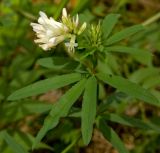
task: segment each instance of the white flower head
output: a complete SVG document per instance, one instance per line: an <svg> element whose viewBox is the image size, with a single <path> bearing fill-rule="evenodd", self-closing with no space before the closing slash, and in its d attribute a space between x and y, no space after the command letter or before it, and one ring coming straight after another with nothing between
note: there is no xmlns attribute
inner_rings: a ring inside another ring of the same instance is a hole
<svg viewBox="0 0 160 153"><path fill-rule="evenodd" d="M35 43L38 43L40 47L42 47L44 50L48 50L60 43L60 42L64 41L66 33L68 32L68 28L62 23L55 21L51 16L49 19L45 13L40 11L40 16L38 20L38 23L31 23L31 25L36 33L38 39L35 40Z"/></svg>
<svg viewBox="0 0 160 153"><path fill-rule="evenodd" d="M78 35L82 33L86 27L86 23L84 23L80 28L79 25L79 17L77 13L76 17L71 18L69 14L68 16L66 9L64 8L63 7L62 14L62 22L58 22L53 19L52 17L48 18L46 14L43 12L39 11L40 16L38 20L38 23L31 23L31 25L36 33L38 39L35 40L35 43L38 43L41 48L45 50L48 50L62 42L67 38L71 39L70 40L70 41L65 43L65 44L67 47L69 52L74 52L74 48L78 46L78 45L79 44L75 43L76 39L76 35Z"/></svg>

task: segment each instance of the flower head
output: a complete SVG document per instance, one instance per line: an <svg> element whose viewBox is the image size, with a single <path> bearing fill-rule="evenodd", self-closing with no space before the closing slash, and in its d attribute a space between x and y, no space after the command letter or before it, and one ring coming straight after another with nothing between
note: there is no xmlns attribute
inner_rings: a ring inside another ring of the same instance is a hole
<svg viewBox="0 0 160 153"><path fill-rule="evenodd" d="M35 40L35 43L38 43L40 47L41 47L45 50L49 50L51 48L55 46L61 42L65 39L65 36L68 31L68 28L62 23L55 21L51 16L49 19L45 13L40 11L40 16L38 20L38 23L31 23L31 25L36 33L38 39Z"/></svg>
<svg viewBox="0 0 160 153"><path fill-rule="evenodd" d="M66 8L63 8L62 13L62 23L68 27L66 28L68 28L70 33L76 34L79 35L80 34L85 30L86 26L86 22L81 25L83 26L79 27L79 18L78 13L75 17L71 18L70 15L67 14Z"/></svg>
<svg viewBox="0 0 160 153"><path fill-rule="evenodd" d="M101 25L100 22L96 25L94 25L92 24L89 29L88 32L89 39L87 40L89 40L89 44L94 47L98 47L97 48L101 46L102 42L101 38L102 39Z"/></svg>
<svg viewBox="0 0 160 153"><path fill-rule="evenodd" d="M45 13L40 11L40 16L38 20L38 23L31 23L31 25L36 33L38 39L35 40L35 43L38 43L41 48L45 50L48 50L62 42L66 39L70 39L70 41L65 43L66 47L67 47L69 52L74 52L74 48L78 46L79 45L75 42L76 40L76 35L78 35L82 33L86 27L86 23L84 23L79 29L79 19L78 15L75 17L71 18L69 14L68 16L66 9L64 8L63 7L62 14L62 22L58 22L53 19L51 16L49 19Z"/></svg>

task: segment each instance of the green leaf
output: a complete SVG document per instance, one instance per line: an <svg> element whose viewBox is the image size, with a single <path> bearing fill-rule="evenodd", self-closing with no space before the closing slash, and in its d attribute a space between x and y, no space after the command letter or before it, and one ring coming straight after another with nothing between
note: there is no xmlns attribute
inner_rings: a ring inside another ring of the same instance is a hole
<svg viewBox="0 0 160 153"><path fill-rule="evenodd" d="M103 113L107 111L105 110L108 110L113 104L114 106L114 101L117 106L118 109L119 105L116 104L123 102L121 101L126 101L124 100L128 97L127 96L124 92L113 92L113 93L107 96L107 99L100 103L97 109L98 114L102 114ZM121 110L120 108L119 110ZM125 106L125 103L124 104Z"/></svg>
<svg viewBox="0 0 160 153"><path fill-rule="evenodd" d="M42 58L37 61L38 64L46 68L53 69L58 71L61 70L61 72L64 71L72 71L78 66L78 62L74 61L73 62L70 58L62 57L48 57L46 58Z"/></svg>
<svg viewBox="0 0 160 153"><path fill-rule="evenodd" d="M23 102L19 101L17 102L7 103L1 106L3 107L0 107L0 116L1 124L5 124L17 121L17 120L21 119L26 116L28 115L37 113L40 114L47 112L51 109L52 104L47 104L49 103L41 102L36 100L32 100L31 99L27 100L23 100Z"/></svg>
<svg viewBox="0 0 160 153"><path fill-rule="evenodd" d="M90 77L87 81L84 94L82 106L82 137L85 145L88 145L90 141L92 136L93 126L95 119L96 113L96 109L97 93L97 81L95 77Z"/></svg>
<svg viewBox="0 0 160 153"><path fill-rule="evenodd" d="M160 69L158 68L153 67L149 67L147 68L142 68L132 73L129 79L133 82L137 83L141 83L148 78L159 74L160 73Z"/></svg>
<svg viewBox="0 0 160 153"><path fill-rule="evenodd" d="M105 45L111 45L120 41L123 39L127 38L132 35L144 29L145 28L141 25L134 25L136 26L132 26L121 31L108 38L108 39Z"/></svg>
<svg viewBox="0 0 160 153"><path fill-rule="evenodd" d="M104 19L102 23L102 31L104 35L105 39L108 38L108 37L112 31L118 20L120 16L119 14L110 14L108 15L104 18Z"/></svg>
<svg viewBox="0 0 160 153"><path fill-rule="evenodd" d="M98 78L104 82L121 91L127 94L143 101L157 106L160 106L160 104L157 98L154 96L147 90L143 88L137 84L134 83L120 76L110 75L105 74L101 73L97 74Z"/></svg>
<svg viewBox="0 0 160 153"><path fill-rule="evenodd" d="M131 117L125 116L126 115L121 115L110 113L111 114L107 114L101 115L104 119L114 122L129 126L133 127L137 127L145 130L151 130L151 129L156 131L159 132L160 132L160 130L157 125L157 128L154 128L152 125L152 123L142 121L142 120Z"/></svg>
<svg viewBox="0 0 160 153"><path fill-rule="evenodd" d="M156 87L160 85L160 78L159 74L157 75L156 75L146 79L143 83L143 87L147 89Z"/></svg>
<svg viewBox="0 0 160 153"><path fill-rule="evenodd" d="M59 5L56 7L57 9L54 15L54 19L57 20L61 13L63 8L66 6L69 0L62 0L64 1L60 1Z"/></svg>
<svg viewBox="0 0 160 153"><path fill-rule="evenodd" d="M15 141L19 142L20 145L24 147L24 149L29 150L33 149L32 148L32 145L35 139L36 138L31 135L31 134L24 132L20 132L22 131L15 130L13 135L12 136L15 140ZM47 149L53 151L53 147L48 145L44 143L39 143L39 144L36 149Z"/></svg>
<svg viewBox="0 0 160 153"><path fill-rule="evenodd" d="M101 132L102 132L104 137L110 142L111 142L112 145L117 149L119 153L128 153L128 152L125 147L123 143L119 137L113 129L107 125L103 119L100 119L99 124L99 128Z"/></svg>
<svg viewBox="0 0 160 153"><path fill-rule="evenodd" d="M10 147L15 153L28 153L28 151L26 150L19 144L5 131L4 131L0 134L2 134L3 138Z"/></svg>
<svg viewBox="0 0 160 153"><path fill-rule="evenodd" d="M24 149L28 151L32 149L32 143L33 143L35 139L31 134L24 132L26 133L19 131L17 128L16 131L15 129L13 133L12 131L12 140L13 138L15 142L19 142L17 143L22 146ZM3 146L3 143L1 141L2 139L3 141L3 131L0 133L0 152L8 153L9 152L9 153L14 153L10 151L11 152L8 151L11 150L8 144L4 144ZM52 151L53 151L53 147L50 146L44 143L39 143L39 145L35 148L38 149L46 149ZM1 138L1 134L2 132L2 136Z"/></svg>
<svg viewBox="0 0 160 153"><path fill-rule="evenodd" d="M79 18L80 20L79 21L80 21L80 24L83 24L85 21L88 25L96 17L89 11L89 9L87 9L83 11L84 12L79 14ZM80 43L78 42L78 43ZM83 45L85 45L83 44ZM79 45L79 44L78 44Z"/></svg>
<svg viewBox="0 0 160 153"><path fill-rule="evenodd" d="M70 73L72 74L67 74L59 76L54 76L56 77L51 78L36 82L36 83L29 85L23 88L18 90L11 94L8 98L8 100L16 100L40 94L47 92L50 90L57 89L75 82L81 79L83 77L80 74L76 73Z"/></svg>
<svg viewBox="0 0 160 153"><path fill-rule="evenodd" d="M113 46L111 47L107 47L106 46L105 51L111 52L115 52L128 53L132 55L135 59L141 63L148 65L151 65L152 59L152 53L148 51L143 50L138 48L129 47L121 46Z"/></svg>
<svg viewBox="0 0 160 153"><path fill-rule="evenodd" d="M75 85L69 90L67 91L65 95L62 96L58 102L54 104L49 114L46 118L42 127L37 136L35 141L33 145L33 149L38 144L48 131L55 127L58 123L60 118L63 117L67 116L68 113L71 107L74 103L79 97L84 89L86 83L86 79L85 78L83 79Z"/></svg>

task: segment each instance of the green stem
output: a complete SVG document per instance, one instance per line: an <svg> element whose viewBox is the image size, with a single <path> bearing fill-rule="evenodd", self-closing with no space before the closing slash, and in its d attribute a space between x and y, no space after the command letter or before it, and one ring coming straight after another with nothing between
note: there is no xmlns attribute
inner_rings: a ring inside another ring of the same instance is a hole
<svg viewBox="0 0 160 153"><path fill-rule="evenodd" d="M58 19L58 18L60 15L63 8L65 7L69 0L62 0L60 3L58 8L55 13L54 18L54 19Z"/></svg>
<svg viewBox="0 0 160 153"><path fill-rule="evenodd" d="M159 18L160 20L160 12L159 12L153 16L142 23L143 26L146 26L158 20Z"/></svg>
<svg viewBox="0 0 160 153"><path fill-rule="evenodd" d="M78 136L73 142L62 151L62 153L67 153L80 139L80 136Z"/></svg>

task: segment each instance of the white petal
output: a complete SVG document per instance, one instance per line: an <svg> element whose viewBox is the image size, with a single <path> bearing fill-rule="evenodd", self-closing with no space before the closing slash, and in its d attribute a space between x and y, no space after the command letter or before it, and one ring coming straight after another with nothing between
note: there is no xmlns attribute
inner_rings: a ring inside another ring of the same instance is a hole
<svg viewBox="0 0 160 153"><path fill-rule="evenodd" d="M78 43L74 43L74 47L78 47Z"/></svg>
<svg viewBox="0 0 160 153"><path fill-rule="evenodd" d="M76 28L78 26L79 22L79 17L77 13L76 18L76 22L75 20Z"/></svg>
<svg viewBox="0 0 160 153"><path fill-rule="evenodd" d="M40 30L44 31L45 30L43 26L39 24L35 26L32 27L34 28L32 29L39 30L42 31Z"/></svg>
<svg viewBox="0 0 160 153"><path fill-rule="evenodd" d="M38 19L38 23L43 24L41 25L45 24L45 22L40 16Z"/></svg>
<svg viewBox="0 0 160 153"><path fill-rule="evenodd" d="M61 35L59 36L53 38L55 38L54 45L55 46L63 41L64 41L65 37L66 36Z"/></svg>
<svg viewBox="0 0 160 153"><path fill-rule="evenodd" d="M39 45L42 49L46 51L51 49L53 46L52 44L41 44L43 45Z"/></svg>
<svg viewBox="0 0 160 153"><path fill-rule="evenodd" d="M63 27L63 24L54 20L51 16L50 19L50 23L53 27L58 28L56 27L61 28Z"/></svg>
<svg viewBox="0 0 160 153"><path fill-rule="evenodd" d="M63 8L62 12L62 16L66 17L67 19L67 13L66 8Z"/></svg>
<svg viewBox="0 0 160 153"><path fill-rule="evenodd" d="M49 42L54 44L55 43L55 39L57 38L54 37L50 39L49 38Z"/></svg>
<svg viewBox="0 0 160 153"><path fill-rule="evenodd" d="M38 33L37 36L39 38L47 38L45 34L41 33Z"/></svg>
<svg viewBox="0 0 160 153"><path fill-rule="evenodd" d="M49 30L47 30L46 33L48 37L51 37L53 35L53 31Z"/></svg>
<svg viewBox="0 0 160 153"><path fill-rule="evenodd" d="M70 42L66 42L65 45L67 47L73 47L71 46L75 47L78 47L78 43L71 44Z"/></svg>
<svg viewBox="0 0 160 153"><path fill-rule="evenodd" d="M41 11L39 12L40 16L38 20L39 23L42 24L46 24L44 23L49 24L49 20L47 16L44 12Z"/></svg>
<svg viewBox="0 0 160 153"><path fill-rule="evenodd" d="M42 44L44 45L38 45L44 50L49 50L49 48L47 44Z"/></svg>
<svg viewBox="0 0 160 153"><path fill-rule="evenodd" d="M42 38L41 39L37 39L33 41L36 43L47 43L48 41L48 39Z"/></svg>
<svg viewBox="0 0 160 153"><path fill-rule="evenodd" d="M36 32L36 34L44 34L45 32L45 30L40 30L34 29L32 30Z"/></svg>
<svg viewBox="0 0 160 153"><path fill-rule="evenodd" d="M40 11L39 13L41 17L45 19L46 18L48 18L46 14L44 12Z"/></svg>
<svg viewBox="0 0 160 153"><path fill-rule="evenodd" d="M40 25L37 23L30 23L30 24L32 27L35 26Z"/></svg>

